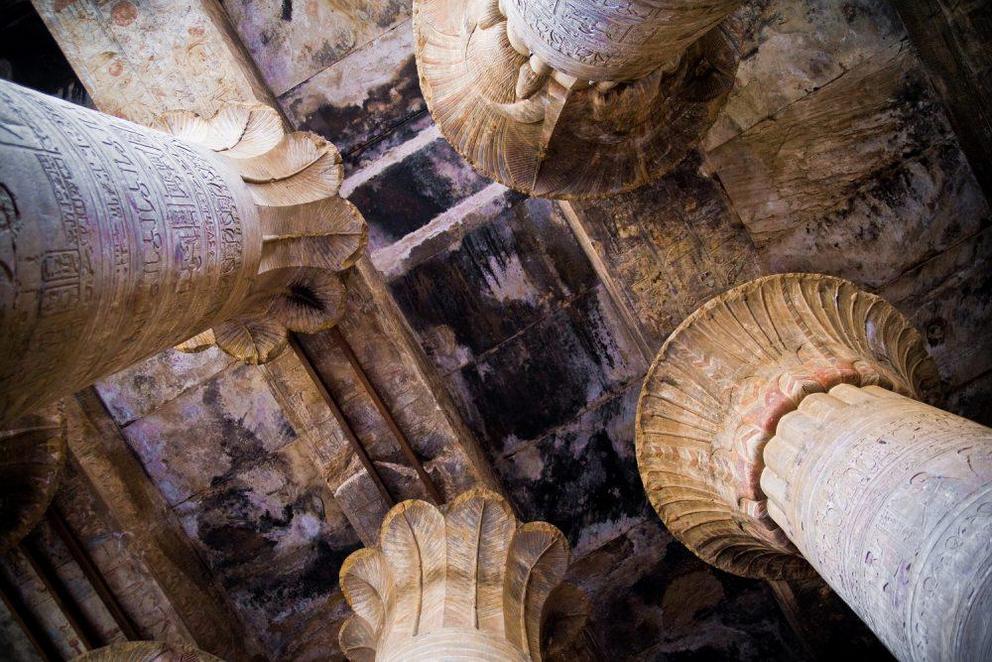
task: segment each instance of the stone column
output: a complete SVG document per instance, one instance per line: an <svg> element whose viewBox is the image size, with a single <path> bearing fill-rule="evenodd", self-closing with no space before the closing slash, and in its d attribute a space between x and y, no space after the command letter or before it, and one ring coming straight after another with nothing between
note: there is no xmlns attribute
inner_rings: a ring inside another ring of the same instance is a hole
<svg viewBox="0 0 992 662"><path fill-rule="evenodd" d="M780 580L818 571L900 660L986 659L992 649L992 430L917 401L935 383L935 370L920 336L890 304L838 278L790 273L752 281L711 300L690 316L665 343L645 382L638 409L637 440L638 465L651 502L673 534L703 559L738 575Z"/></svg>
<svg viewBox="0 0 992 662"><path fill-rule="evenodd" d="M599 2L592 0L414 0L414 18L418 64L424 96L441 131L454 147L482 173L527 194L566 199L606 196L629 190L660 176L679 162L711 125L732 87L738 59L738 42L746 27L744 18L727 19L741 4L741 0L706 2L687 0Z"/></svg>
<svg viewBox="0 0 992 662"><path fill-rule="evenodd" d="M162 349L213 328L219 343L247 360L266 360L285 339L287 330L311 331L335 323L343 309L343 288L335 273L353 264L364 246L365 228L359 213L335 195L341 178L340 157L332 145L311 134L284 134L277 112L264 106L229 106L209 121L181 111L163 116L162 126L171 136L0 81L0 422L7 422Z"/></svg>
<svg viewBox="0 0 992 662"><path fill-rule="evenodd" d="M584 595L570 585L561 583L570 559L569 545L559 530L545 522L518 523L506 501L494 493L476 489L461 495L443 511L423 501L406 501L392 508L381 526L379 547L357 551L347 559L340 570L341 588L355 614L341 627L340 646L349 659L412 662L454 659L526 662L540 660L550 641L563 648L583 628L587 611Z"/></svg>

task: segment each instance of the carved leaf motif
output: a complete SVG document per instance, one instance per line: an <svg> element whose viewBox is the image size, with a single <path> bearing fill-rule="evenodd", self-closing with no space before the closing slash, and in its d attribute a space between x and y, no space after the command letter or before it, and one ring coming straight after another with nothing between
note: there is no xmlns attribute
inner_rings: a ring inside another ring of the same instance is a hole
<svg viewBox="0 0 992 662"><path fill-rule="evenodd" d="M541 636L546 602L564 574L570 556L566 540L555 527L541 522L519 526L507 502L493 492L477 489L463 494L449 505L446 514L424 501L407 501L393 507L381 526L379 550L362 550L350 556L341 569L342 592L356 613L340 632L341 647L352 660L407 659L414 647L432 655L477 655L480 649L501 659L540 659ZM553 611L565 620L556 631L561 646L582 627L586 603L573 591L564 590L569 606L559 605Z"/></svg>
<svg viewBox="0 0 992 662"><path fill-rule="evenodd" d="M215 326L214 331L217 344L221 349L243 362L253 365L265 363L279 354L284 348L288 341L286 327L279 322L272 319L236 318Z"/></svg>
<svg viewBox="0 0 992 662"><path fill-rule="evenodd" d="M809 274L786 274L757 279L712 299L687 318L666 341L645 380L638 407L636 437L638 467L651 502L671 532L704 560L734 574L774 579L809 575L812 571L769 515L759 483L763 462L762 453L780 418L795 408L807 393L826 390L839 383L884 383L901 393L915 393L931 381L936 373L917 332L892 306L843 279Z"/></svg>
<svg viewBox="0 0 992 662"><path fill-rule="evenodd" d="M503 588L505 567L511 538L516 527L516 521L507 504L482 492L470 492L462 495L452 503L446 520L447 532L447 590L445 598L445 625L466 626L503 635Z"/></svg>
<svg viewBox="0 0 992 662"><path fill-rule="evenodd" d="M342 158L335 146L316 134L301 132L285 133L279 114L267 106L233 104L207 120L187 111L166 112L159 120L160 128L176 137L219 152L238 171L257 204L262 233L262 245L257 277L235 319L203 333L176 346L180 351L201 351L213 341L227 352L248 363L263 363L276 357L287 344L287 332L314 333L331 327L339 321L345 310L346 292L341 279L334 274L352 267L367 246L367 227L356 207L337 196L343 176Z"/></svg>
<svg viewBox="0 0 992 662"><path fill-rule="evenodd" d="M530 522L519 527L511 545L504 586L504 606L506 621L506 637L519 648L529 652L534 660L541 660L540 635L543 608L552 591L563 578L570 559L568 544L558 529L544 522Z"/></svg>

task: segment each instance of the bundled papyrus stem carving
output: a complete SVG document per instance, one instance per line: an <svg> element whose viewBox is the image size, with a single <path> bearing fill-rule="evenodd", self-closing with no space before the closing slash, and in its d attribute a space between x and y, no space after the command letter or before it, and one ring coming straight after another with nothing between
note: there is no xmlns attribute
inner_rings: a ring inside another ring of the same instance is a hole
<svg viewBox="0 0 992 662"><path fill-rule="evenodd" d="M584 598L573 586L561 583L570 559L569 545L559 530L545 522L518 523L505 500L493 493L475 489L458 497L444 512L424 501L406 501L392 508L381 527L379 548L364 549L349 556L341 570L341 587L355 614L345 623L340 634L341 648L351 660L425 661L442 659L541 660L552 634L559 644L582 629L585 619Z"/></svg>
<svg viewBox="0 0 992 662"><path fill-rule="evenodd" d="M887 302L842 279L808 274L786 274L755 280L710 300L683 322L664 345L646 379L639 404L636 430L638 467L651 502L672 533L704 560L736 574L773 579L793 577L816 570L901 660L982 659L992 648L992 545L992 430L917 401L936 384L936 372L919 333Z"/></svg>

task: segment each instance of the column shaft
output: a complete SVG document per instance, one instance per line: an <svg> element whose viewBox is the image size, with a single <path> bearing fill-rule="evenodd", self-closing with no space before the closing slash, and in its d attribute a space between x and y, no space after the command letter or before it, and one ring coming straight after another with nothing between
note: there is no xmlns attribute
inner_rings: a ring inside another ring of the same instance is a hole
<svg viewBox="0 0 992 662"><path fill-rule="evenodd" d="M0 82L0 332L0 420L7 421L55 397L78 390L95 379L193 335L232 314L248 292L259 263L262 241L255 205L240 176L212 152L175 140L167 135L9 84Z"/></svg>
<svg viewBox="0 0 992 662"><path fill-rule="evenodd" d="M555 0L505 0L503 4L508 21L508 36L518 50L527 50L556 70L581 80L600 81L634 80L678 60L687 47L716 25L741 4L740 0L724 0L717 2L699 2L695 0L596 2L589 0L562 2Z"/></svg>
<svg viewBox="0 0 992 662"><path fill-rule="evenodd" d="M901 660L992 659L992 429L875 386L859 387L844 384L804 398L797 410L783 416L765 450L761 486L768 499L768 512L817 571Z"/></svg>

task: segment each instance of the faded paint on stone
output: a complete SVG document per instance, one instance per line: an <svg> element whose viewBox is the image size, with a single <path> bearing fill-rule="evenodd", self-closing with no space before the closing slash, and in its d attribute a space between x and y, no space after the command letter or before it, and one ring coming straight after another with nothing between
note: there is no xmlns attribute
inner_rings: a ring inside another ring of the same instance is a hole
<svg viewBox="0 0 992 662"><path fill-rule="evenodd" d="M403 0L223 0L223 5L242 41L259 67L264 80L277 96L306 80L350 53L390 30L410 17L410 5Z"/></svg>
<svg viewBox="0 0 992 662"><path fill-rule="evenodd" d="M169 350L139 362L96 383L95 387L116 422L122 426L150 413L166 402L173 399L186 390L206 380L230 365L234 359L217 348L213 347L200 353L186 353Z"/></svg>
<svg viewBox="0 0 992 662"><path fill-rule="evenodd" d="M298 437L256 368L238 364L164 405L153 413L132 423L123 429L125 439L138 456L147 472L171 505L176 505L214 485L220 484Z"/></svg>
<svg viewBox="0 0 992 662"><path fill-rule="evenodd" d="M403 23L292 89L280 95L279 102L294 126L317 133L331 140L343 153L347 167L371 163L370 156L380 154L383 143L395 145L400 138L406 139L412 136L411 126L416 118L424 118L430 123L425 103L421 95L413 54L412 32L408 23Z"/></svg>

